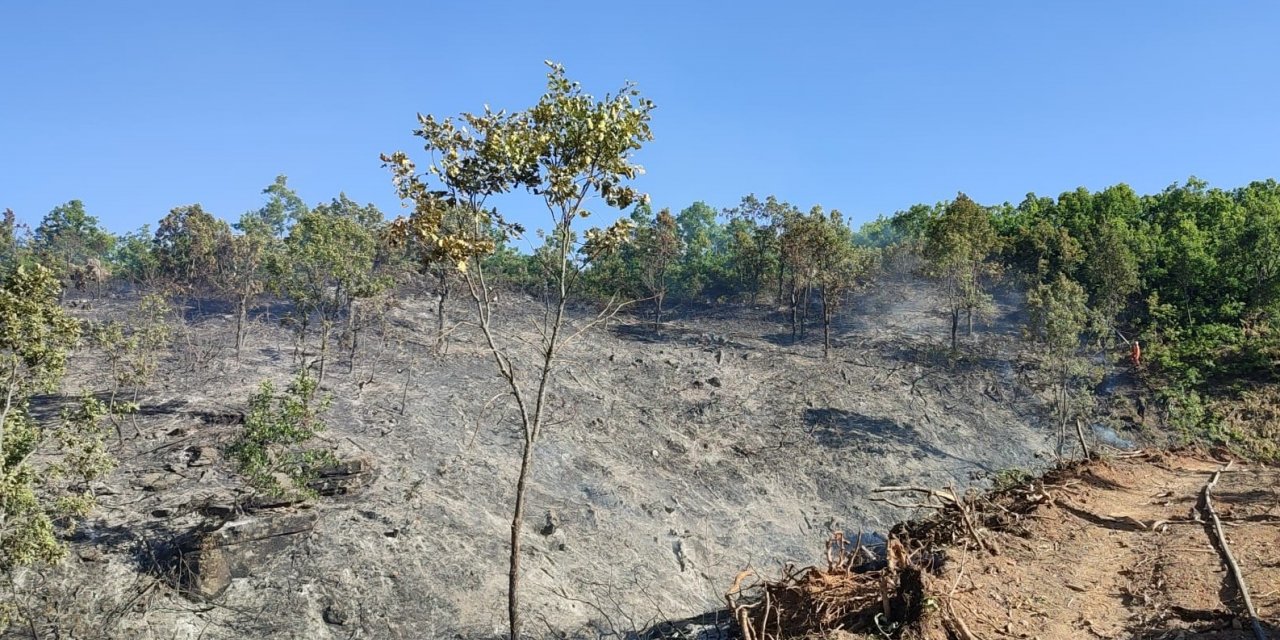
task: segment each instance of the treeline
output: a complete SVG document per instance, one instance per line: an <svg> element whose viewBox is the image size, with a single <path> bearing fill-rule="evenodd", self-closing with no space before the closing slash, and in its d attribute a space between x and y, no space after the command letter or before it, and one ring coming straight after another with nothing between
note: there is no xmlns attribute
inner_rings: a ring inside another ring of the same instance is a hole
<svg viewBox="0 0 1280 640"><path fill-rule="evenodd" d="M881 262L917 270L941 283L951 328L950 342L989 306L991 285L1012 280L1029 290L1063 280L1079 285L1086 296L1092 340L1141 340L1153 370L1190 389L1275 380L1280 341L1280 186L1272 179L1225 191L1193 178L1153 195L1139 195L1123 183L1094 193L1082 188L1053 198L1029 194L1020 204L981 205L964 196L934 205L917 205L853 229L839 212L814 206L807 211L773 197L745 196L736 206L719 210L699 201L676 212L643 204L633 207L622 248L595 258L576 283L589 298L637 300L657 324L672 305L765 302L784 306L792 334L800 339L810 327L827 326L848 293L883 272ZM7 263L40 262L71 286L93 291L112 280L190 295L215 293L236 304L240 346L249 312L267 295L294 302L296 327L302 335L316 334L327 351L330 331L353 316L354 304L410 277L420 278L440 296L442 333L445 303L456 284L455 265L414 242L390 242L389 223L373 205L360 205L343 196L311 208L280 177L264 190L266 203L231 225L194 205L175 208L156 227L114 237L76 200L53 209L34 230L24 231L7 211L0 232L0 259ZM499 244L486 259L487 272L507 286L536 292L546 286L558 236L530 254Z"/></svg>

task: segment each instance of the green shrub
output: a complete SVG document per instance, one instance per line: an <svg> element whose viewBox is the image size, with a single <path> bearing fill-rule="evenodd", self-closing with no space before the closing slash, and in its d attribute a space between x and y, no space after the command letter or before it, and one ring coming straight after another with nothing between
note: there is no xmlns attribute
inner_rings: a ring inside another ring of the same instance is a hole
<svg viewBox="0 0 1280 640"><path fill-rule="evenodd" d="M228 454L251 485L271 495L282 495L292 490L307 493L306 482L315 476L315 470L334 461L331 452L305 447L307 443L324 430L325 426L320 416L329 408L331 398L317 396L317 382L304 368L281 395L270 381L264 381L249 400L249 408L242 433L228 449Z"/></svg>

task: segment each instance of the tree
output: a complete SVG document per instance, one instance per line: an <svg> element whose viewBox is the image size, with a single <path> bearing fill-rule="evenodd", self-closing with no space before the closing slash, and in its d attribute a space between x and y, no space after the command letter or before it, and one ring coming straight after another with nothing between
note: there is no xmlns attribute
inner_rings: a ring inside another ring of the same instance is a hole
<svg viewBox="0 0 1280 640"><path fill-rule="evenodd" d="M682 247L682 257L680 267L682 273L681 288L687 297L696 296L721 279L722 262L718 258L723 254L723 247L726 241L725 230L716 220L718 211L704 202L698 201L679 212L675 219L679 229L679 237Z"/></svg>
<svg viewBox="0 0 1280 640"><path fill-rule="evenodd" d="M0 287L0 392L3 398L0 408L0 570L7 572L24 565L58 561L66 551L55 535L55 522L85 514L93 503L88 483L110 471L115 462L105 451L100 421L104 411L102 404L87 397L78 408L63 414L62 424L55 428L35 420L27 409L31 394L55 389L65 371L67 356L79 337L79 323L67 316L58 303L60 285L49 268L19 266L4 274ZM50 466L37 468L37 460L54 460Z"/></svg>
<svg viewBox="0 0 1280 640"><path fill-rule="evenodd" d="M332 331L356 299L373 296L387 285L386 280L374 274L374 262L379 249L378 237L358 219L338 210L321 207L304 215L292 226L280 252L273 257L272 268L277 288L293 302L300 345L304 345L313 317L319 324L320 331L319 384L324 381Z"/></svg>
<svg viewBox="0 0 1280 640"><path fill-rule="evenodd" d="M0 268L6 268L17 260L20 247L18 233L19 227L16 220L16 216L11 209L4 209L3 217L0 221Z"/></svg>
<svg viewBox="0 0 1280 640"><path fill-rule="evenodd" d="M1081 406L1089 391L1073 388L1072 381L1087 372L1088 364L1078 357L1082 334L1089 324L1089 313L1086 294L1082 286L1059 273L1053 281L1036 285L1028 294L1029 320L1027 328L1027 337L1041 346L1054 380L1054 411L1059 422L1058 454L1061 456L1067 422L1076 418L1076 432L1085 459L1090 457L1082 425Z"/></svg>
<svg viewBox="0 0 1280 640"><path fill-rule="evenodd" d="M669 209L662 209L653 220L638 228L635 233L635 247L640 263L640 281L647 294L654 302L654 330L658 331L660 327L664 301L671 286L683 245L676 220L671 214Z"/></svg>
<svg viewBox="0 0 1280 640"><path fill-rule="evenodd" d="M244 223L251 222L263 226L276 238L284 238L290 227L308 213L309 209L296 192L287 186L287 176L282 174L277 176L272 184L263 189L262 193L268 196L268 200L260 209L245 214L236 228L241 231L248 230Z"/></svg>
<svg viewBox="0 0 1280 640"><path fill-rule="evenodd" d="M1113 325L1116 318L1128 304L1129 299L1140 289L1139 268L1135 254L1129 247L1126 235L1127 229L1121 220L1105 220L1090 233L1088 258L1084 263L1081 276L1090 293L1092 308L1097 311L1102 321L1109 327Z"/></svg>
<svg viewBox="0 0 1280 640"><path fill-rule="evenodd" d="M998 242L989 213L961 192L956 200L947 205L941 215L929 222L925 239L925 256L929 260L931 273L942 280L949 309L951 324L951 350L956 351L958 328L961 310L968 312L968 334L972 334L973 312L989 302L982 280L991 271L987 261Z"/></svg>
<svg viewBox="0 0 1280 640"><path fill-rule="evenodd" d="M227 223L204 211L199 203L173 208L168 215L160 221L154 237L154 248L160 273L188 295L211 284L211 276L216 272L218 265L217 252L231 232Z"/></svg>
<svg viewBox="0 0 1280 640"><path fill-rule="evenodd" d="M439 120L432 116L419 116L420 129L415 132L436 160L422 176L404 152L382 157L393 173L400 197L414 204L416 216L394 222L395 234L434 243L459 267L474 302L477 320L494 362L516 406L523 437L511 526L508 595L509 630L512 640L520 638L522 618L519 603L521 544L528 480L534 461L534 448L546 423L548 393L565 339L566 307L587 265L613 249L630 235L630 221L624 217L607 230L590 229L581 242L575 241L574 222L591 214L583 205L597 197L607 206L622 210L643 197L625 182L636 178L642 169L632 161L632 153L652 138L649 122L653 105L630 84L598 101L566 77L563 67L550 63L546 92L532 108L511 114L490 111ZM551 216L550 238L555 257L548 263L551 286L535 365L523 366L516 360L513 343L502 339L496 330L490 286L484 271L485 259L498 245L492 233L471 232L456 236L442 233L444 217L451 206L462 206L471 216L474 229L491 229L508 238L522 231L484 208L486 197L523 187L540 198Z"/></svg>
<svg viewBox="0 0 1280 640"><path fill-rule="evenodd" d="M738 258L736 268L750 285L752 304L762 285L766 270L771 267L776 270L777 284L777 301L781 302L783 296L785 263L778 257L780 239L790 218L801 213L789 203L779 201L772 195L762 202L753 193L743 197L738 207L726 210L724 214L732 220L738 220L751 223L754 227L753 232L749 234L752 246L748 249L745 237L736 237L733 242Z"/></svg>
<svg viewBox="0 0 1280 640"><path fill-rule="evenodd" d="M238 235L227 234L220 236L216 251L216 269L212 277L214 286L234 300L236 306L235 357L239 362L247 330L248 312L256 297L265 292L269 281L267 266L279 245L266 222L247 213L236 226L242 233Z"/></svg>
<svg viewBox="0 0 1280 640"><path fill-rule="evenodd" d="M97 218L86 213L83 203L79 200L72 200L51 210L42 220L35 230L33 248L43 264L52 269L61 277L69 277L75 269L91 260L102 260L110 250L114 240L110 233L101 228Z"/></svg>
<svg viewBox="0 0 1280 640"><path fill-rule="evenodd" d="M854 233L847 225L839 212L833 210L830 214L816 221L818 226L813 238L813 250L816 280L822 300L824 357L830 357L831 341L830 332L833 316L847 292L852 291L869 271L874 259L871 251L854 245Z"/></svg>
<svg viewBox="0 0 1280 640"><path fill-rule="evenodd" d="M153 235L148 225L144 225L139 229L121 236L115 244L109 262L116 272L140 288L151 288L157 285L161 277L161 265L156 249Z"/></svg>

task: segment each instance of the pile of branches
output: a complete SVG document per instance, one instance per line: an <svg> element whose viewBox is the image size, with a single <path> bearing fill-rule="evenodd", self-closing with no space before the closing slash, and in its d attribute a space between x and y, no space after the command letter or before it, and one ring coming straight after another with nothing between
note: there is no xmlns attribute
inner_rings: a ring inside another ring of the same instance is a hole
<svg viewBox="0 0 1280 640"><path fill-rule="evenodd" d="M777 640L840 630L854 633L875 629L887 636L897 630L903 621L916 618L925 602L922 565L914 561L904 545L896 539L889 540L883 560L865 547L860 533L856 541L847 540L842 532L837 532L826 543L826 568L811 566L800 569L788 565L779 579L767 581L750 569L739 573L725 597L743 640Z"/></svg>

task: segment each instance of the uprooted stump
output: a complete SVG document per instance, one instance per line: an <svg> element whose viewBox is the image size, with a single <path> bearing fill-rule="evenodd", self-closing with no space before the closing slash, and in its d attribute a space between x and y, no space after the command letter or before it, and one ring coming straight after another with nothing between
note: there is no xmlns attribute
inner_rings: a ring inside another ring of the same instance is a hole
<svg viewBox="0 0 1280 640"><path fill-rule="evenodd" d="M778 640L816 633L878 631L886 636L895 633L907 621L919 620L932 605L926 591L927 567L933 558L915 558L899 540L891 539L887 546L887 559L882 568L866 571L868 557L860 540L851 553L842 533L837 533L827 542L827 566L823 568L812 566L797 570L789 565L778 580L761 580L750 570L740 572L725 597L744 640Z"/></svg>
<svg viewBox="0 0 1280 640"><path fill-rule="evenodd" d="M175 544L170 577L175 587L183 594L195 599L206 600L217 598L229 587L232 579L246 577L260 570L274 559L282 557L302 538L313 529L318 516L313 510L288 514L274 514L225 523L213 529L198 530L180 537Z"/></svg>

